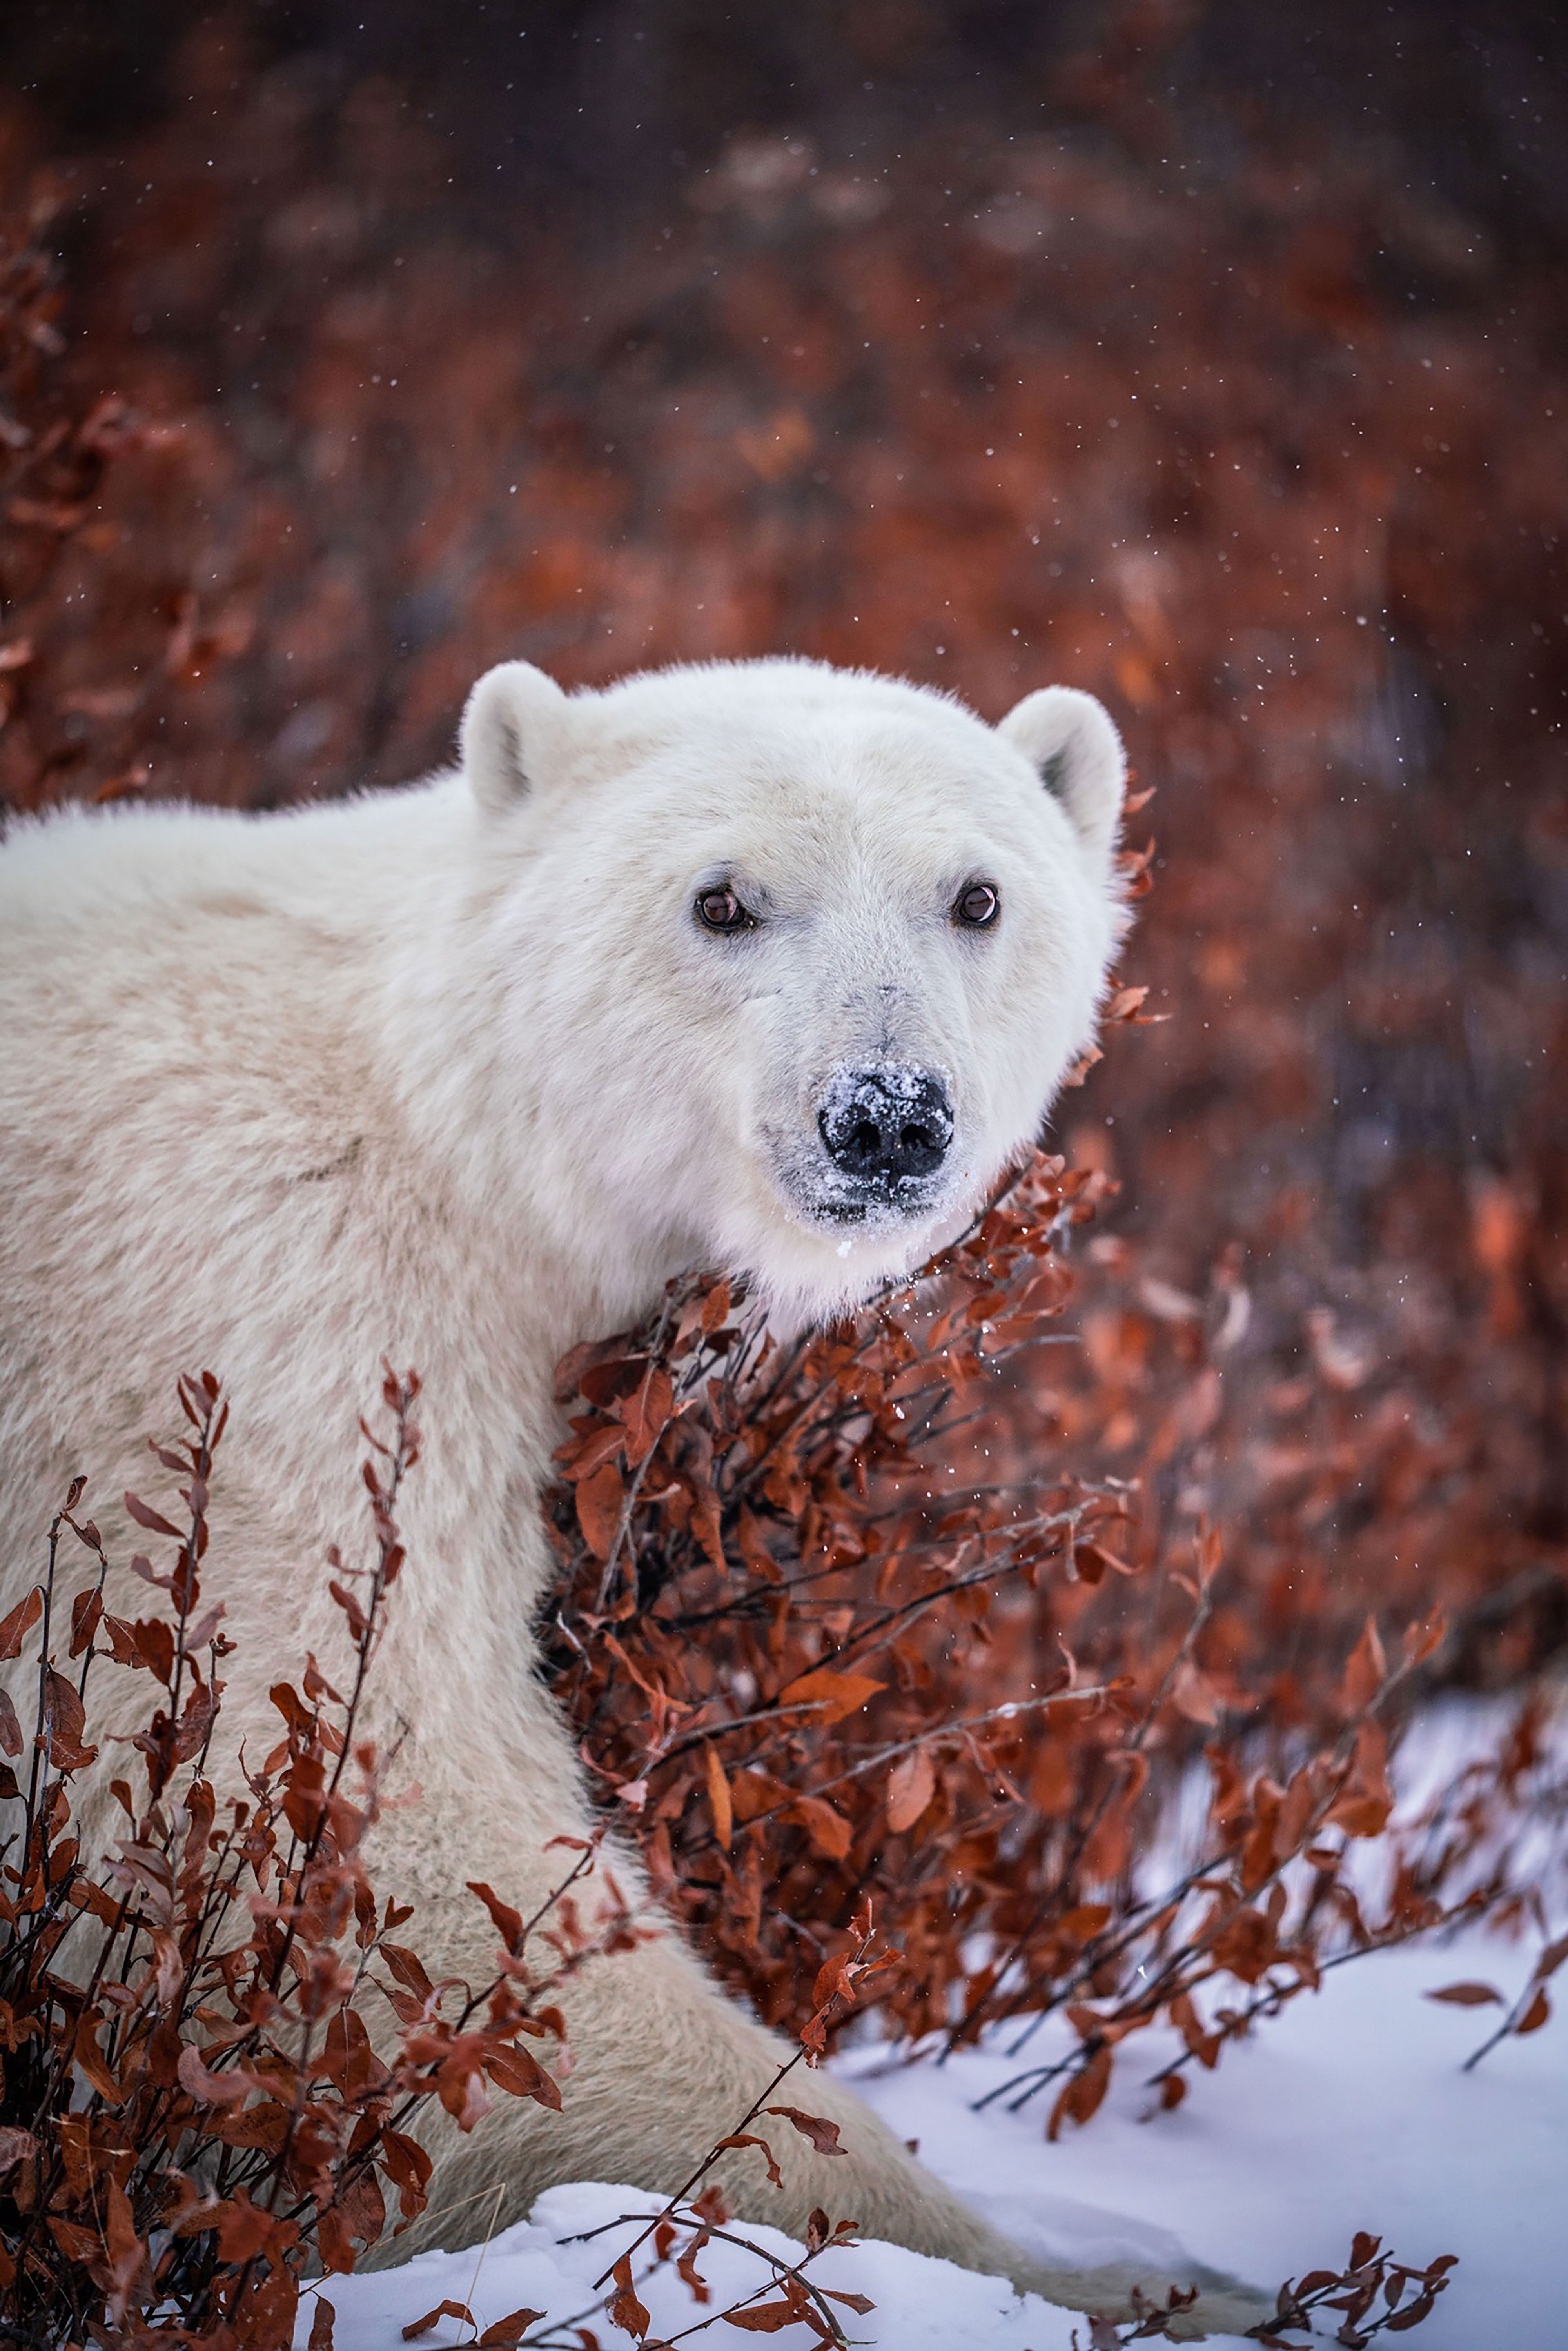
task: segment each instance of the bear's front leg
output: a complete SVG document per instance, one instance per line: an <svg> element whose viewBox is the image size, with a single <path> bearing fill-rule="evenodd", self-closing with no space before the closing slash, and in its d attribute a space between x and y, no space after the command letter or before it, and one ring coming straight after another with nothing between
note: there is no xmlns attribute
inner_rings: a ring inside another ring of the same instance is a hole
<svg viewBox="0 0 1568 2351"><path fill-rule="evenodd" d="M716 2179L737 2222L767 2222L802 2241L813 2209L854 2224L858 2232L948 2260L1074 2309L1125 2314L1134 2285L1160 2301L1172 2283L1200 2287L1200 2299L1176 2330L1183 2336L1240 2329L1271 2314L1272 2303L1194 2262L1176 2280L1132 2262L1092 2271L1067 2271L1040 2261L1002 2237L923 2166L866 2105L831 2075L798 2065L778 2087L777 2099L836 2125L841 2154L821 2154L783 2117L761 2113L747 2128L768 2138L783 2180L775 2187L758 2149L727 2149L704 2168L716 2143L737 2131L794 2052L721 1992L639 1890L634 1903L648 1937L632 1949L587 1960L553 1993L565 2014L571 2054L559 2114L528 2101L505 2099L468 2135L435 2108L419 2132L436 2161L430 2210L381 2259L428 2245L455 2249L525 2216L546 2187L582 2179L645 2190L650 2214L700 2173L703 2185ZM481 1915L464 1923L464 1975L479 1983L493 1955ZM617 1853L612 1865L623 1887L637 1885L636 1863Z"/></svg>

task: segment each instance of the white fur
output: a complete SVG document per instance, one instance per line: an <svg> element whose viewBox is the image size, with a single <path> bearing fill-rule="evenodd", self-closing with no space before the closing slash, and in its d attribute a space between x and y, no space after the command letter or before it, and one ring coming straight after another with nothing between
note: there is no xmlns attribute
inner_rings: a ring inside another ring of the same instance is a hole
<svg viewBox="0 0 1568 2351"><path fill-rule="evenodd" d="M949 699L880 678L777 662L675 670L571 697L520 663L480 681L463 727L466 768L401 791L260 818L183 809L68 813L17 829L0 859L1 1472L6 1500L2 1609L39 1573L46 1520L78 1468L114 1559L136 1548L118 1498L157 1479L143 1439L172 1428L175 1374L211 1366L234 1401L215 1484L212 1586L236 1640L226 1736L271 1744L267 1685L337 1639L321 1563L329 1542L363 1555L357 1417L375 1398L382 1356L422 1373L424 1450L401 1513L410 1557L374 1676L373 1734L410 1726L397 1768L424 1796L379 1832L378 1882L420 1905L411 1933L434 1973L486 1974L493 1933L462 1883L483 1878L529 1909L561 1865L544 1844L590 1819L579 1761L535 1674L534 1623L550 1573L536 1505L557 1433L551 1368L571 1343L633 1322L676 1272L704 1265L747 1272L781 1311L820 1315L904 1266L1032 1140L1063 1071L1087 1041L1123 918L1111 867L1122 769L1113 728L1087 696L1054 707L1073 724L1040 732L1037 695L996 731ZM545 2184L586 2176L671 2190L768 2077L779 2045L711 1985L665 1920L652 1942L587 1970L567 2002L577 2061L560 2117L507 2100L469 2140L437 2118L439 2205L417 2236L454 2242L523 2211ZM1082 2300L1118 2283L1042 2276L960 2206L844 2091L820 2078L802 2095L842 2121L849 2159L823 2160L782 2126L783 2195L742 2155L725 2176L738 2209L800 2232L817 2201L879 2233ZM814 1108L834 1071L868 1062L941 1068L957 1120L950 1166L917 1217L838 1226L808 1206L824 1163ZM723 878L763 917L755 933L716 938L694 919L695 893ZM948 918L956 890L979 874L1002 893L995 932L962 935ZM1068 789L1042 789L1040 761L1066 747ZM622 1881L646 1906L635 1862L620 1856ZM504 2203L462 2201L499 2180Z"/></svg>

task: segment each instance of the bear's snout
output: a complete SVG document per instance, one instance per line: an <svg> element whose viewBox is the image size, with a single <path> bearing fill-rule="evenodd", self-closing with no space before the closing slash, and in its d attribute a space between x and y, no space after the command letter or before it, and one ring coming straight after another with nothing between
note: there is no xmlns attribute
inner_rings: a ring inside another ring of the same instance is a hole
<svg viewBox="0 0 1568 2351"><path fill-rule="evenodd" d="M937 1072L915 1068L881 1065L837 1072L826 1089L817 1120L822 1141L836 1167L861 1187L887 1196L896 1188L931 1177L943 1164L954 1134L954 1115L946 1087Z"/></svg>

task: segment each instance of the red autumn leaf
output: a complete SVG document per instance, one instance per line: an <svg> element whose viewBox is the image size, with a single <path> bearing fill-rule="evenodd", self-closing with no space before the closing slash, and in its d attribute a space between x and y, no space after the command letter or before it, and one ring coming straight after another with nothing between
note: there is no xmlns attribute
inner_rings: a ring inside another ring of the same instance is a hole
<svg viewBox="0 0 1568 2351"><path fill-rule="evenodd" d="M539 2309L522 2307L490 2324L478 2336L479 2351L516 2351L521 2337L528 2329L545 2317L546 2313Z"/></svg>
<svg viewBox="0 0 1568 2351"><path fill-rule="evenodd" d="M0 1622L0 1661L12 1659L19 1656L24 1639L42 1614L43 1596L40 1587L34 1586Z"/></svg>
<svg viewBox="0 0 1568 2351"><path fill-rule="evenodd" d="M381 1954L394 1974L422 2003L433 1996L434 1988L423 1964L413 1950L383 1940L379 1947Z"/></svg>
<svg viewBox="0 0 1568 2351"><path fill-rule="evenodd" d="M552 2077L528 2051L515 2044L489 2053L485 2060L485 2070L489 2079L514 2095L528 2097L554 2112L560 2110L562 2101L560 2090Z"/></svg>
<svg viewBox="0 0 1568 2351"><path fill-rule="evenodd" d="M928 1750L921 1745L896 1761L888 1780L887 1823L893 1833L900 1834L913 1827L925 1811L936 1792L936 1771Z"/></svg>
<svg viewBox="0 0 1568 2351"><path fill-rule="evenodd" d="M1525 2035L1537 2031L1548 2022L1552 2012L1550 1998L1543 1985L1537 1985L1523 2014L1514 2028L1516 2035Z"/></svg>
<svg viewBox="0 0 1568 2351"><path fill-rule="evenodd" d="M102 1592L95 1585L76 1594L72 1602L69 1654L72 1658L79 1656L91 1641L103 1614Z"/></svg>
<svg viewBox="0 0 1568 2351"><path fill-rule="evenodd" d="M800 2322L800 2314L794 2301L784 2301L730 2309L726 2314L726 2324L744 2331L777 2332Z"/></svg>
<svg viewBox="0 0 1568 2351"><path fill-rule="evenodd" d="M594 1556L603 1562L609 1560L621 1527L625 1499L625 1488L620 1472L612 1462L607 1462L575 1488L576 1513L584 1536Z"/></svg>
<svg viewBox="0 0 1568 2351"><path fill-rule="evenodd" d="M211 2216L217 2231L220 2251L225 2260L242 2263L262 2252L278 2232L278 2225L272 2214L256 2207L243 2189L237 2189L232 2199L219 2205Z"/></svg>
<svg viewBox="0 0 1568 2351"><path fill-rule="evenodd" d="M425 2149L404 2134L388 2128L382 2132L376 2152L383 2171L397 2190L402 2217L409 2220L423 2210L434 2163Z"/></svg>
<svg viewBox="0 0 1568 2351"><path fill-rule="evenodd" d="M797 1823L805 1829L813 1845L829 1859L841 1862L848 1855L852 1840L852 1831L850 1823L824 1800L802 1793L786 1808L783 1817Z"/></svg>
<svg viewBox="0 0 1568 2351"><path fill-rule="evenodd" d="M1441 1647L1448 1635L1447 1618L1439 1610L1422 1625L1413 1625L1407 1628L1404 1640L1404 1653L1406 1662L1412 1666L1423 1664Z"/></svg>
<svg viewBox="0 0 1568 2351"><path fill-rule="evenodd" d="M832 1726L867 1703L870 1698L885 1687L885 1684L865 1676L841 1672L826 1667L817 1667L795 1678L779 1694L779 1705L810 1705L821 1709L819 1719L824 1728Z"/></svg>
<svg viewBox="0 0 1568 2351"><path fill-rule="evenodd" d="M194 2044L187 2043L180 2051L177 2066L178 2080L189 2095L206 2105L236 2105L247 2097L253 2085L249 2079L237 2070L216 2073L208 2068Z"/></svg>
<svg viewBox="0 0 1568 2351"><path fill-rule="evenodd" d="M502 1902L487 1884L477 1881L467 1881L467 1889L480 1899L488 1912L507 1950L513 1957L520 1956L523 1945L523 1919L519 1911Z"/></svg>
<svg viewBox="0 0 1568 2351"><path fill-rule="evenodd" d="M408 2342L415 2341L432 2331L443 2317L449 2317L472 2327L476 2325L467 2305L451 2299L444 2299L427 2313L404 2326L402 2331L402 2338Z"/></svg>
<svg viewBox="0 0 1568 2351"><path fill-rule="evenodd" d="M718 1500L709 1481L703 1479L697 1485L692 1502L692 1523L707 1558L714 1567L722 1573L727 1565L723 1548L722 1518Z"/></svg>
<svg viewBox="0 0 1568 2351"><path fill-rule="evenodd" d="M718 1331L728 1319L731 1309L731 1291L728 1280L721 1280L711 1289L703 1301L700 1322L704 1335L711 1336Z"/></svg>
<svg viewBox="0 0 1568 2351"><path fill-rule="evenodd" d="M1189 1720L1203 1726L1213 1726L1219 1719L1219 1706L1210 1680L1190 1659L1183 1659L1173 1676L1170 1691L1171 1699L1176 1709Z"/></svg>
<svg viewBox="0 0 1568 2351"><path fill-rule="evenodd" d="M1351 1790L1335 1801L1326 1815L1327 1823L1341 1826L1354 1838L1371 1838L1381 1834L1390 1816L1392 1806L1390 1800Z"/></svg>
<svg viewBox="0 0 1568 2351"><path fill-rule="evenodd" d="M1568 1958L1568 1935L1564 1935L1544 1946L1537 1960L1533 1972L1535 1980L1544 1981L1553 1975Z"/></svg>
<svg viewBox="0 0 1568 2351"><path fill-rule="evenodd" d="M1103 2100L1110 2081L1113 2058L1109 2046L1100 2048L1085 2065L1070 2079L1055 2101L1047 2127L1047 2140L1055 2141L1065 2120L1071 2120L1081 2126L1090 2120Z"/></svg>
<svg viewBox="0 0 1568 2351"><path fill-rule="evenodd" d="M86 2264L95 2263L104 2249L99 2232L51 2213L48 2219L48 2228L57 2243L70 2260Z"/></svg>
<svg viewBox="0 0 1568 2351"><path fill-rule="evenodd" d="M50 1667L46 1670L44 1687L44 1722L48 1756L54 1769L70 1771L87 1767L98 1755L98 1746L84 1743L85 1708L76 1686Z"/></svg>
<svg viewBox="0 0 1568 2351"><path fill-rule="evenodd" d="M129 1490L122 1495L124 1508L131 1519L146 1531L164 1535L179 1541L183 1540L183 1531L160 1513Z"/></svg>
<svg viewBox="0 0 1568 2351"><path fill-rule="evenodd" d="M1502 1997L1495 1989L1480 1981L1467 1980L1426 1992L1423 1996L1431 2001L1469 2007L1485 2004L1503 2004Z"/></svg>
<svg viewBox="0 0 1568 2351"><path fill-rule="evenodd" d="M827 2118L812 2115L795 2106L785 2105L769 2105L765 2111L786 2117L800 2134L808 2138L818 2153L827 2155L839 2155L845 2152L840 2141L838 2126Z"/></svg>
<svg viewBox="0 0 1568 2351"><path fill-rule="evenodd" d="M828 2300L847 2307L860 2314L867 2314L877 2307L873 2298L865 2294L839 2288L819 2288Z"/></svg>
<svg viewBox="0 0 1568 2351"><path fill-rule="evenodd" d="M127 2092L105 2061L93 2037L90 2016L84 2015L76 2033L71 2053L74 2064L82 2076L109 2105L117 2107L124 2102ZM117 1914L110 1907L109 1917L111 1921Z"/></svg>
<svg viewBox="0 0 1568 2351"><path fill-rule="evenodd" d="M706 1784L716 1839L723 1850L729 1851L733 1834L733 1808L729 1784L716 1750L710 1742L705 1742L703 1752Z"/></svg>
<svg viewBox="0 0 1568 2351"><path fill-rule="evenodd" d="M661 1367L651 1366L641 1386L616 1406L626 1431L626 1457L629 1467L635 1468L647 1458L668 1423L674 1405L674 1388L669 1374Z"/></svg>
<svg viewBox="0 0 1568 2351"><path fill-rule="evenodd" d="M627 1435L622 1426L611 1422L596 1426L589 1424L581 1432L558 1449L557 1458L561 1463L565 1475L576 1484L585 1480L607 1462L614 1460L624 1453Z"/></svg>
<svg viewBox="0 0 1568 2351"><path fill-rule="evenodd" d="M632 2281L630 2253L621 2256L612 2265L612 2274L615 2282L615 2291L607 2304L607 2315L619 2329L641 2342L646 2337L651 2322L649 2312L637 2296Z"/></svg>
<svg viewBox="0 0 1568 2351"><path fill-rule="evenodd" d="M1343 1700L1347 1712L1359 1713L1367 1706L1380 1688L1386 1675L1386 1660L1375 1619L1368 1614L1360 1638L1346 1667L1343 1683Z"/></svg>
<svg viewBox="0 0 1568 2351"><path fill-rule="evenodd" d="M364 1640L370 1630L370 1621L358 1596L349 1585L332 1579L328 1585L330 1594L347 1618L350 1636L357 1641Z"/></svg>
<svg viewBox="0 0 1568 2351"><path fill-rule="evenodd" d="M130 2284L147 2248L138 2233L129 2200L120 2181L111 2175L107 2181L104 2200L104 2237L115 2282L122 2290Z"/></svg>
<svg viewBox="0 0 1568 2351"><path fill-rule="evenodd" d="M726 2136L715 2142L717 2148L740 2150L754 2147L762 2154L769 2181L776 2189L783 2186L782 2174L768 2141L759 2135L738 2132Z"/></svg>

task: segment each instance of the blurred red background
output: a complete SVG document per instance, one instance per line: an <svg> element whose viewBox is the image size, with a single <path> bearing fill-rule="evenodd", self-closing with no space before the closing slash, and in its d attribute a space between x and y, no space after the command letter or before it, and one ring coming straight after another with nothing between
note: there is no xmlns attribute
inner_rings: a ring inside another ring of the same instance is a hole
<svg viewBox="0 0 1568 2351"><path fill-rule="evenodd" d="M1563 940L1568 869L1561 733L1568 676L1563 258L1568 232L1568 98L1549 8L1267 7L804 0L730 16L696 1L485 10L262 5L23 11L0 125L5 198L0 789L13 809L137 794L257 806L400 779L448 755L465 688L493 659L521 653L577 684L653 662L789 651L878 665L952 688L989 717L1050 678L1092 687L1124 724L1160 851L1125 971L1164 1024L1125 1031L1058 1119L1061 1147L1123 1186L1084 1266L1082 1367L1015 1401L1014 1437L1145 1479L1159 1510L1220 1519L1240 1600L1209 1635L1217 1671L1268 1617L1275 1664L1380 1608L1458 1614L1448 1671L1496 1683L1553 1653L1565 1634Z"/></svg>

